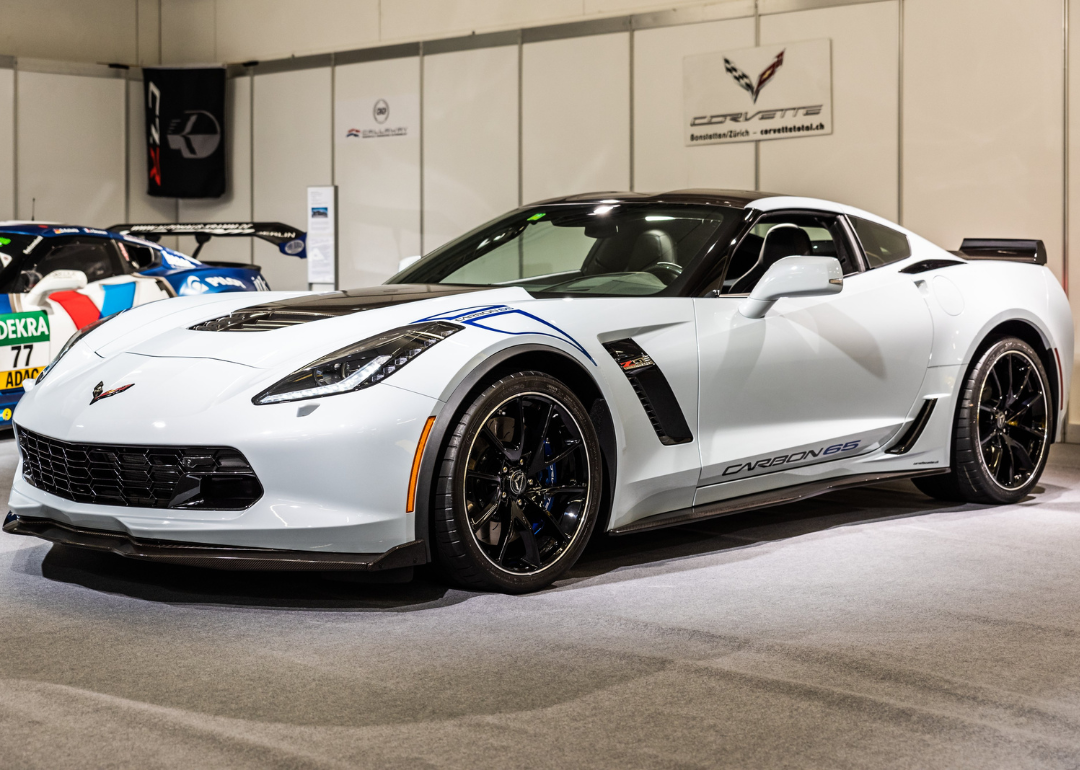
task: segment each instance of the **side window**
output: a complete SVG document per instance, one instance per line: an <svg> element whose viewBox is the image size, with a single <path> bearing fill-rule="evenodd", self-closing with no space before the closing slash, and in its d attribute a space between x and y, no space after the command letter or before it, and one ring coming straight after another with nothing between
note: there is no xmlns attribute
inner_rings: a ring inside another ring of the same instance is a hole
<svg viewBox="0 0 1080 770"><path fill-rule="evenodd" d="M805 213L771 214L759 220L734 251L720 294L740 294L750 292L772 264L788 256L829 256L839 260L846 276L860 271L848 238L836 215Z"/></svg>
<svg viewBox="0 0 1080 770"><path fill-rule="evenodd" d="M868 264L871 269L904 259L911 256L910 243L905 235L891 228L857 217L849 217L852 223L863 248Z"/></svg>
<svg viewBox="0 0 1080 770"><path fill-rule="evenodd" d="M73 239L61 242L44 251L25 267L23 271L32 271L37 274L36 281L56 270L80 270L85 273L89 282L104 279L124 272L108 241L103 239Z"/></svg>
<svg viewBox="0 0 1080 770"><path fill-rule="evenodd" d="M127 243L118 240L114 242L120 252L125 272L133 272L147 269L153 266L156 260L155 250L149 247L136 244Z"/></svg>

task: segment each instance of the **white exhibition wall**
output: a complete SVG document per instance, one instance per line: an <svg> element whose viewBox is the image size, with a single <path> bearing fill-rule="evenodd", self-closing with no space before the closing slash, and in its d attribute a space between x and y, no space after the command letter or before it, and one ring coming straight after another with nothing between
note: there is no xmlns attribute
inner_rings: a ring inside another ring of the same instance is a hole
<svg viewBox="0 0 1080 770"><path fill-rule="evenodd" d="M518 202L519 173L518 164L518 46L501 46L424 56L423 114L426 129L423 135L423 252L428 251L516 206Z"/></svg>
<svg viewBox="0 0 1080 770"><path fill-rule="evenodd" d="M522 178L523 201L539 200L574 192L627 190L630 185L630 33L614 33L524 44L522 60Z"/></svg>
<svg viewBox="0 0 1080 770"><path fill-rule="evenodd" d="M333 175L331 138L332 78L329 67L268 74L255 78L253 105L253 187L256 191L252 218L261 221L281 221L300 228L306 228L306 186L329 185ZM285 258L274 245L257 240L254 244L254 259L273 288L307 288L307 266L303 260Z"/></svg>
<svg viewBox="0 0 1080 770"><path fill-rule="evenodd" d="M338 210L338 286L357 287L380 283L396 272L401 259L421 254L421 218L420 65L418 56L359 63L335 67L334 122L334 178L339 187ZM404 126L406 135L369 139L350 135L350 130L368 126L374 105L379 99L387 100L390 109L387 126Z"/></svg>
<svg viewBox="0 0 1080 770"><path fill-rule="evenodd" d="M99 77L0 66L0 106L15 102L16 125L0 125L0 179L0 216L29 216L29 199L38 198L37 216L97 225L136 220L273 219L304 227L306 186L339 185L339 287L378 283L396 271L400 259L430 250L521 202L583 191L701 187L771 190L837 199L895 219L949 249L966 236L1039 237L1047 243L1052 270L1064 281L1066 242L1080 243L1080 194L1066 198L1066 108L1080 116L1080 31L1069 40L1070 96L1066 104L1062 42L1063 1L1080 14L1080 0L763 0L757 3L733 1L669 13L663 25L597 27L606 34L526 36L522 45L503 34L489 48L467 42L457 51L431 44L426 56L404 46L393 59L359 52L330 61L262 66L230 81L229 195L218 201L151 200L145 193L141 84L134 70L127 85L117 72L98 67ZM687 148L682 138L682 58L691 54L818 38L832 39L834 133L830 136ZM264 244L239 240L208 245L207 258L256 260L276 289L306 289L305 266ZM367 119L377 98L391 103L392 123L404 121L407 135L365 139L348 134ZM1080 118L1069 122L1069 181L1080 181ZM161 11L170 25L202 23L195 9L167 2ZM433 25L456 24L441 3L415 1ZM217 32L231 30L231 9L247 7L249 0L227 0L217 12ZM335 18L346 20L369 11L333 0ZM240 53L242 41L218 36L215 46ZM1080 250L1073 249L1071 273L1080 276Z"/></svg>
<svg viewBox="0 0 1080 770"><path fill-rule="evenodd" d="M17 187L17 210L27 219L33 211L37 219L60 221L81 221L106 226L120 222L124 216L126 184L125 173L126 134L125 109L125 84L122 78L34 72L18 72L15 103L17 151L15 155Z"/></svg>

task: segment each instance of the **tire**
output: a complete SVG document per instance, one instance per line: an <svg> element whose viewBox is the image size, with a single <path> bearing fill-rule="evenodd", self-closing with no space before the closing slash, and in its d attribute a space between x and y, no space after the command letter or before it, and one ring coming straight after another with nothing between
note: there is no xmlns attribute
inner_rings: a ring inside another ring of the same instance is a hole
<svg viewBox="0 0 1080 770"><path fill-rule="evenodd" d="M589 539L598 517L602 488L601 454L598 438L584 406L567 386L550 376L533 370L506 375L486 388L465 411L451 431L442 452L432 513L437 561L449 578L466 587L520 593L538 590L552 583L576 562Z"/></svg>
<svg viewBox="0 0 1080 770"><path fill-rule="evenodd" d="M913 481L921 491L937 499L988 504L1014 504L1024 498L1037 483L1045 467L1051 442L1052 406L1047 375L1038 355L1030 345L1015 337L1006 337L991 344L970 369L962 386L960 404L955 417L952 444L952 467L949 474L919 478Z"/></svg>

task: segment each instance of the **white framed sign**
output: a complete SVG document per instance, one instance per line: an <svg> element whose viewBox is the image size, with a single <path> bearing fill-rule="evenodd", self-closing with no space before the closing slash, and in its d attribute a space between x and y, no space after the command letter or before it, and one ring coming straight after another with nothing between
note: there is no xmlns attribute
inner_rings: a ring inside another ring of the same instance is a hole
<svg viewBox="0 0 1080 770"><path fill-rule="evenodd" d="M832 134L832 90L831 39L809 41L689 56L683 59L684 101L684 137L686 146L781 139Z"/></svg>
<svg viewBox="0 0 1080 770"><path fill-rule="evenodd" d="M419 91L405 94L385 94L374 92L366 98L343 99L337 101L335 108L339 138L344 141L344 146L364 144L372 140L398 139L418 135L420 106Z"/></svg>
<svg viewBox="0 0 1080 770"><path fill-rule="evenodd" d="M336 224L337 190L336 186L313 186L307 188L307 205L308 211L306 249L307 253L308 283L334 286L336 281Z"/></svg>

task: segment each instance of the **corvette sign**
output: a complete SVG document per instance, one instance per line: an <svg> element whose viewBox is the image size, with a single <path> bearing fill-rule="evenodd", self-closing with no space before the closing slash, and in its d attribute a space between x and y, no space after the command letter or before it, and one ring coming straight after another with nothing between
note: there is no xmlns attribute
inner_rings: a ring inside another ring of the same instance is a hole
<svg viewBox="0 0 1080 770"><path fill-rule="evenodd" d="M755 141L832 134L831 77L831 40L823 39L811 41L689 56L683 59L684 91L684 135L686 145Z"/></svg>

